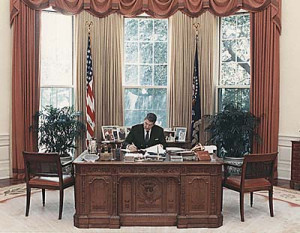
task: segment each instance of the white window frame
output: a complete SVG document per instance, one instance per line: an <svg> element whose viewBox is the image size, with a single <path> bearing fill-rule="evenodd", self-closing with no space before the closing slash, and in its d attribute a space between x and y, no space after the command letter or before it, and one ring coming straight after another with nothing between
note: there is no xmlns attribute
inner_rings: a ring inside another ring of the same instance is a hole
<svg viewBox="0 0 300 233"><path fill-rule="evenodd" d="M218 42L217 40L218 46L218 69L216 77L217 77L215 89L215 112L218 112L219 110L219 94L218 94L220 89L250 89L251 84L249 85L220 85L221 71L221 62L222 64L221 57L221 17L219 17L218 20ZM248 14L250 13L242 10L235 14L236 15L243 14L247 13Z"/></svg>
<svg viewBox="0 0 300 233"><path fill-rule="evenodd" d="M168 112L169 106L169 82L170 84L169 75L169 48L169 24L168 22L167 39L167 85L165 86L158 86L144 85L140 85L140 80L139 76L138 78L139 85L125 85L125 64L134 65L140 65L140 63L139 62L133 63L125 63L125 41L126 43L125 39L125 21L126 17L125 16L123 20L124 30L124 37L123 35L124 40L123 47L124 55L122 65L123 76L122 79L122 84L123 104L123 121L125 125L125 89L166 89L167 97L167 110L166 108L167 114L167 123L166 127L169 127L169 120L168 122L169 116L169 110ZM131 19L146 19L155 20L144 14L141 15L133 18ZM129 41L132 42L150 42L148 41L143 41L137 40L139 41ZM153 65L153 62L152 64L148 63L143 63L143 65ZM139 47L138 45L138 56L137 61L139 61ZM154 83L154 73L153 74L152 79L152 83ZM155 64L158 65L165 65L165 63L161 64ZM153 45L154 47L154 42ZM135 110L138 111L140 110ZM153 71L154 72L154 68Z"/></svg>
<svg viewBox="0 0 300 233"><path fill-rule="evenodd" d="M71 88L72 92L72 99L70 105L70 106L74 106L75 102L76 95L76 91L75 72L75 37L74 39L75 33L75 18L74 16L70 16L72 17L72 74L71 85L61 85L57 84L45 85L40 84L40 109L42 106L42 97L41 99L42 89L45 88L51 88L55 89L62 88ZM47 8L47 9L42 10L42 14L44 12L56 14L62 14L56 11L51 8ZM42 80L42 75L41 78Z"/></svg>

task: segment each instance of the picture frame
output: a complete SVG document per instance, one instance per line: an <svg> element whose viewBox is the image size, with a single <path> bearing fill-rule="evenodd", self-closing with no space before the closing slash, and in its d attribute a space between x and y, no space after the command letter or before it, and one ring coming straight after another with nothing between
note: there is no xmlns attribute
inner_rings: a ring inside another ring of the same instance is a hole
<svg viewBox="0 0 300 233"><path fill-rule="evenodd" d="M127 135L126 130L127 130L126 127L122 126L123 127L118 127L117 132L118 136L118 140L122 141L125 140L125 139Z"/></svg>
<svg viewBox="0 0 300 233"><path fill-rule="evenodd" d="M114 141L118 140L118 135L117 130L118 126L102 126L102 132L103 140L106 141Z"/></svg>
<svg viewBox="0 0 300 233"><path fill-rule="evenodd" d="M130 132L131 128L132 127L126 126L125 125L126 131L126 138Z"/></svg>
<svg viewBox="0 0 300 233"><path fill-rule="evenodd" d="M187 129L186 127L175 127L175 140L179 142L184 142L186 141L186 137Z"/></svg>
<svg viewBox="0 0 300 233"><path fill-rule="evenodd" d="M166 142L175 142L175 131L169 128L168 129L164 129L164 134Z"/></svg>

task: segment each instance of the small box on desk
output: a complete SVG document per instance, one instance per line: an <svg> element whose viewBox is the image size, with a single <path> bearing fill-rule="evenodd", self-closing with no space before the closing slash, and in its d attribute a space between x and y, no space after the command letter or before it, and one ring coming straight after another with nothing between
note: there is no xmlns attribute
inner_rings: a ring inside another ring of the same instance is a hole
<svg viewBox="0 0 300 233"><path fill-rule="evenodd" d="M100 160L103 161L109 161L113 159L113 153L111 152L104 152L100 153Z"/></svg>
<svg viewBox="0 0 300 233"><path fill-rule="evenodd" d="M202 151L198 150L200 151L195 151L195 152L197 156L200 161L210 161L211 159L209 154L208 151Z"/></svg>

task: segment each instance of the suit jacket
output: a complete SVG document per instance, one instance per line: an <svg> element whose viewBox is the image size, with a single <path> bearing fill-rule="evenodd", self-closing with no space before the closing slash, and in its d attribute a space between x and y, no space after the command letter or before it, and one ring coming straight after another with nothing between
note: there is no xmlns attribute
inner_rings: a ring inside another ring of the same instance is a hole
<svg viewBox="0 0 300 233"><path fill-rule="evenodd" d="M122 148L127 148L125 147L129 144L135 143L133 144L139 149L144 149L148 147L150 147L154 145L161 144L162 144L165 150L166 147L166 142L165 140L163 128L159 127L161 126L154 125L151 130L150 138L147 144L145 141L144 134L144 128L143 124L139 124L132 127L122 146Z"/></svg>

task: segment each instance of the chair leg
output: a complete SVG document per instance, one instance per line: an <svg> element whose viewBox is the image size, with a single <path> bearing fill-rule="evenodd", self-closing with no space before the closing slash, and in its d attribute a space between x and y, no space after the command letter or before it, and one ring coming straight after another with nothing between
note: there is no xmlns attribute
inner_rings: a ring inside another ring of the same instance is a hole
<svg viewBox="0 0 300 233"><path fill-rule="evenodd" d="M250 192L250 205L252 208L253 204L253 192Z"/></svg>
<svg viewBox="0 0 300 233"><path fill-rule="evenodd" d="M59 221L62 217L63 204L64 194L64 190L62 189L60 189L60 196L59 211L59 219L58 217Z"/></svg>
<svg viewBox="0 0 300 233"><path fill-rule="evenodd" d="M273 206L273 190L269 190L269 201L270 215L272 217L274 217Z"/></svg>
<svg viewBox="0 0 300 233"><path fill-rule="evenodd" d="M30 203L31 189L30 187L27 187L27 191L26 206L26 211L25 216L28 216L29 214Z"/></svg>
<svg viewBox="0 0 300 233"><path fill-rule="evenodd" d="M42 189L42 203L44 207L45 205L45 189Z"/></svg>
<svg viewBox="0 0 300 233"><path fill-rule="evenodd" d="M242 192L240 192L240 211L241 221L244 222L244 193Z"/></svg>

